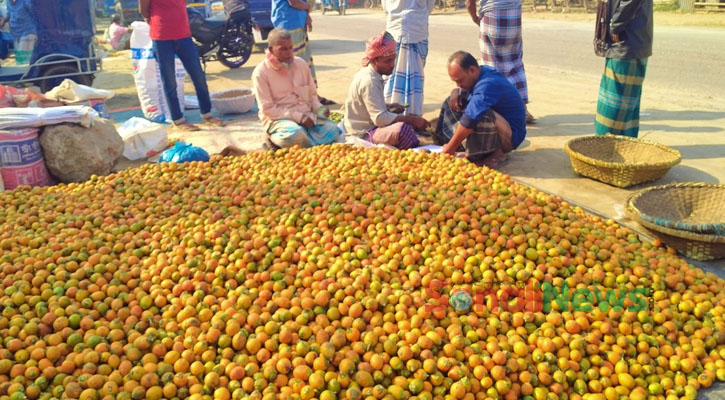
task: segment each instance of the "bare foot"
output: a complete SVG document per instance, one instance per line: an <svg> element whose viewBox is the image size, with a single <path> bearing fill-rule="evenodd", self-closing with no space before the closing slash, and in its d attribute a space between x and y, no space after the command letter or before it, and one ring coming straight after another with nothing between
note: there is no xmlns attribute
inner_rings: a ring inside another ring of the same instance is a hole
<svg viewBox="0 0 725 400"><path fill-rule="evenodd" d="M479 165L484 165L490 168L494 168L507 160L507 155L500 150L480 161Z"/></svg>

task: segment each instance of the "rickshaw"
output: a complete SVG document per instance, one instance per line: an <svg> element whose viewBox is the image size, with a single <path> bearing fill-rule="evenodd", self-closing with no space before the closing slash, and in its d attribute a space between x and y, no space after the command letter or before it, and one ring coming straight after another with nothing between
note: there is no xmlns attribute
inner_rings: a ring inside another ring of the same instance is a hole
<svg viewBox="0 0 725 400"><path fill-rule="evenodd" d="M42 92L46 92L55 87L68 78L80 84L91 86L95 73L101 70L101 59L98 55L94 45L95 23L95 13L90 0L32 0L33 16L36 27L37 41L28 65L8 66L0 66L0 84L19 86L34 84L40 87Z"/></svg>
<svg viewBox="0 0 725 400"><path fill-rule="evenodd" d="M322 0L320 7L321 11L323 15L328 11L337 11L339 15L344 15L347 7L347 0Z"/></svg>

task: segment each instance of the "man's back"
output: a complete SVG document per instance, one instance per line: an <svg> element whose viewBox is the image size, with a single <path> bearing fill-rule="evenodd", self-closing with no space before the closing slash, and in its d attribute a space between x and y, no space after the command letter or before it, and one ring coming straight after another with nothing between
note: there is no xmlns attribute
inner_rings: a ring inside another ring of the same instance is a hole
<svg viewBox="0 0 725 400"><path fill-rule="evenodd" d="M150 0L150 32L149 32L151 40L177 40L190 37L191 33L186 8L186 0Z"/></svg>
<svg viewBox="0 0 725 400"><path fill-rule="evenodd" d="M464 115L476 119L481 118L477 114L482 112L489 108L501 115L507 120L512 130L512 136L514 148L518 146L523 140L526 134L526 115L525 106L516 88L502 75L495 69L485 66L481 66L480 74L469 98L469 104Z"/></svg>

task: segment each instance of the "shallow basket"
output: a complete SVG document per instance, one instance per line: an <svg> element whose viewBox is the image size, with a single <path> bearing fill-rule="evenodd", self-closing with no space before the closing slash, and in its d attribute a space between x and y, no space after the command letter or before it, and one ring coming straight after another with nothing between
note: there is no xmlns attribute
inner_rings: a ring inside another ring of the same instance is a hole
<svg viewBox="0 0 725 400"><path fill-rule="evenodd" d="M212 93L211 96L212 105L214 109L221 114L241 114L250 111L253 106L255 101L255 97L253 93L250 89L232 89L224 91Z"/></svg>
<svg viewBox="0 0 725 400"><path fill-rule="evenodd" d="M725 184L689 183L679 183L648 188L635 194L630 197L628 206L643 219L649 222L663 227L703 234L712 234L725 237Z"/></svg>
<svg viewBox="0 0 725 400"><path fill-rule="evenodd" d="M626 187L658 179L665 175L669 169L680 162L681 156L679 152L666 146L648 141L621 136L610 135L602 136L589 136L572 139L564 147L565 152L569 155L573 169L578 174L618 187Z"/></svg>
<svg viewBox="0 0 725 400"><path fill-rule="evenodd" d="M674 248L687 257L697 260L711 260L725 257L725 236L715 233L706 233L711 230L716 233L719 224L717 219L722 217L722 208L716 211L713 207L717 207L718 201L723 202L722 197L717 201L717 197L725 194L725 185L718 185L699 183L681 183L650 188L630 195L626 202L626 211L630 218L634 220L647 229L664 243ZM707 210L713 210L714 223L698 223L709 219ZM676 227L693 229L677 229Z"/></svg>

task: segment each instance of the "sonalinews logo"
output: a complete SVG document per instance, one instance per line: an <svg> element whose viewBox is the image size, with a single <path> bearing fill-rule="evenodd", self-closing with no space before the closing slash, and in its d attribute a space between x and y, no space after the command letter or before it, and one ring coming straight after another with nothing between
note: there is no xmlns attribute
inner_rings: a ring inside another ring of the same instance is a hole
<svg viewBox="0 0 725 400"><path fill-rule="evenodd" d="M449 286L448 281L434 280L424 289L430 301L424 306L429 313L444 312L449 305L459 312L487 310L494 313L505 311L512 312L550 312L554 303L561 312L572 311L591 312L595 307L604 312L614 308L634 312L644 311L653 306L653 289L644 287L628 289L627 288L603 289L592 287L570 289L566 281L559 287L555 287L549 282L539 283L481 282L476 288L452 288L446 296L444 288Z"/></svg>

